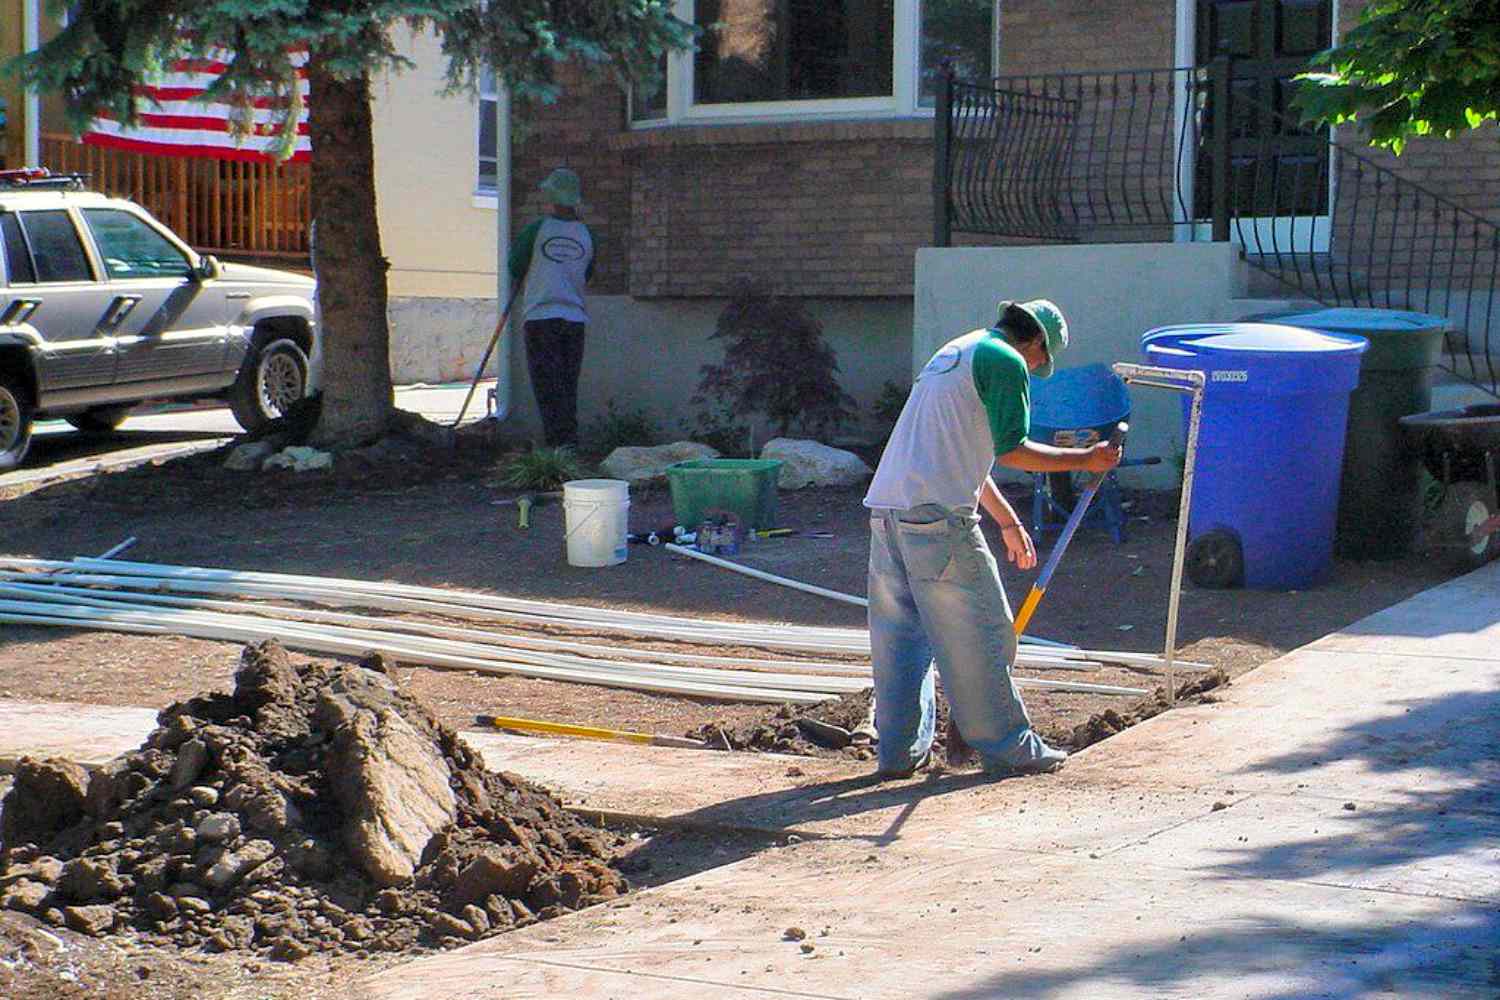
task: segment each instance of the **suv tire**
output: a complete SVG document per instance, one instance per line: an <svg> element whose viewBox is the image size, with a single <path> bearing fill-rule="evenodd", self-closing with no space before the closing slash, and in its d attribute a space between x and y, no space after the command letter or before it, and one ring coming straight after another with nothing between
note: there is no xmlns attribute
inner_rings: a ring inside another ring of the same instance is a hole
<svg viewBox="0 0 1500 1000"><path fill-rule="evenodd" d="M124 420L132 408L128 405L95 407L85 411L65 417L66 421L80 432L91 434L104 434L115 430Z"/></svg>
<svg viewBox="0 0 1500 1000"><path fill-rule="evenodd" d="M227 401L235 419L246 432L254 432L270 421L283 416L292 404L306 395L309 365L306 355L297 343L287 338L264 341L258 341L227 394Z"/></svg>
<svg viewBox="0 0 1500 1000"><path fill-rule="evenodd" d="M15 469L24 461L30 445L33 419L33 407L24 383L14 375L0 372L0 471Z"/></svg>

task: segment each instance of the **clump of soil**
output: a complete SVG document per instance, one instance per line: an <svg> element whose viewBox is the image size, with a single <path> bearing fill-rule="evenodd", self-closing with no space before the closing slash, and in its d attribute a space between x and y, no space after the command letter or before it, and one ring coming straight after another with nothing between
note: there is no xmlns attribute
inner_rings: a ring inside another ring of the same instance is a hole
<svg viewBox="0 0 1500 1000"><path fill-rule="evenodd" d="M567 813L553 796L508 773L494 773L423 705L401 691L378 655L359 666L317 663L298 666L272 641L245 649L232 694L216 693L171 705L143 746L91 774L65 761L23 759L0 816L0 905L94 936L132 930L144 943L244 952L292 961L315 952L365 953L438 947L483 937L617 896L628 889L624 878L607 863L613 837Z"/></svg>
<svg viewBox="0 0 1500 1000"><path fill-rule="evenodd" d="M1050 734L1048 739L1069 750L1076 751L1114 735L1130 727L1169 710L1173 706L1168 700L1165 687L1157 687L1151 696L1122 713L1111 708L1096 714L1074 727L1070 733ZM1178 686L1176 693L1178 703L1191 700L1205 703L1214 699L1206 693L1229 683L1228 675L1223 669L1214 668Z"/></svg>
<svg viewBox="0 0 1500 1000"><path fill-rule="evenodd" d="M689 732L687 736L724 749L769 752L870 761L876 756L873 730L864 739L858 731L870 720L873 689L865 690L806 706L783 705L771 710L760 719L738 725L707 724ZM963 746L950 722L949 705L940 691L937 696L937 721L934 748L953 766L968 758L969 749ZM852 735L845 739L836 730Z"/></svg>

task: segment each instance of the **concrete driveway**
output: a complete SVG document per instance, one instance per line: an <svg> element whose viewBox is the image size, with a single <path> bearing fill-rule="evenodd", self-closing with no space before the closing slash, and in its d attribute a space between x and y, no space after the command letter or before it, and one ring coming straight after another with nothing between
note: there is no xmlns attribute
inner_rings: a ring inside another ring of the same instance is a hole
<svg viewBox="0 0 1500 1000"><path fill-rule="evenodd" d="M227 408L220 406L192 406L161 404L140 406L114 433L92 436L79 433L63 420L44 421L36 426L31 452L25 467L0 475L0 488L116 469L218 447L241 431ZM451 384L435 386L419 385L396 387L396 405L442 423L451 423L462 405L468 384ZM485 416L485 393L495 383L488 379L478 387L465 415L465 423Z"/></svg>

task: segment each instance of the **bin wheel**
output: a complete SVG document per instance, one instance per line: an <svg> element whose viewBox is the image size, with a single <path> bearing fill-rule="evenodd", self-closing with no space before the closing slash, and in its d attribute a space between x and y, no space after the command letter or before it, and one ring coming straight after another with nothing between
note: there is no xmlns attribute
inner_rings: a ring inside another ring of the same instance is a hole
<svg viewBox="0 0 1500 1000"><path fill-rule="evenodd" d="M1448 484L1442 500L1434 513L1427 541L1427 546L1455 559L1459 569L1465 571L1477 568L1500 554L1500 533L1493 532L1475 537L1475 531L1485 525L1497 512L1495 498L1486 485L1465 480Z"/></svg>
<svg viewBox="0 0 1500 1000"><path fill-rule="evenodd" d="M1231 532L1221 529L1207 532L1191 541L1186 550L1186 573L1195 585L1208 589L1223 589L1239 586L1243 583L1244 567L1243 553L1239 540Z"/></svg>

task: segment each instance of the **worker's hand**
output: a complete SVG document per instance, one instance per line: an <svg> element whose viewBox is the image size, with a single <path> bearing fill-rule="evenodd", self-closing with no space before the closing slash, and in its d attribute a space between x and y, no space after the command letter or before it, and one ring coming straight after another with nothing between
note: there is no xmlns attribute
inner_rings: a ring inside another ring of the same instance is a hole
<svg viewBox="0 0 1500 1000"><path fill-rule="evenodd" d="M1034 568L1037 562L1036 550L1030 536L1022 524L1003 525L1001 533L1008 560L1022 570Z"/></svg>
<svg viewBox="0 0 1500 1000"><path fill-rule="evenodd" d="M1106 441L1096 444L1086 452L1081 469L1088 472L1097 473L1105 473L1115 468L1121 460L1122 450L1120 446Z"/></svg>

